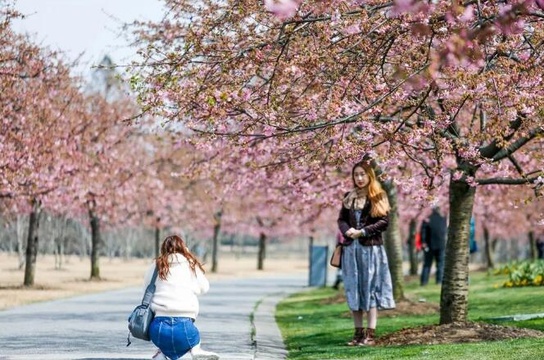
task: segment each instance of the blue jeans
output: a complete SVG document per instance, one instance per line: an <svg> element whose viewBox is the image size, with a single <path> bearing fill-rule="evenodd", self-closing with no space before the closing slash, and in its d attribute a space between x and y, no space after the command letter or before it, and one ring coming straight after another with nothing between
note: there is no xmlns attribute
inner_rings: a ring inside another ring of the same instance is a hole
<svg viewBox="0 0 544 360"><path fill-rule="evenodd" d="M176 360L180 358L196 345L200 343L200 335L198 330L194 324L194 320L186 317L166 317L160 316L154 318L150 326L150 336L151 340L162 352L166 356L172 360Z"/></svg>

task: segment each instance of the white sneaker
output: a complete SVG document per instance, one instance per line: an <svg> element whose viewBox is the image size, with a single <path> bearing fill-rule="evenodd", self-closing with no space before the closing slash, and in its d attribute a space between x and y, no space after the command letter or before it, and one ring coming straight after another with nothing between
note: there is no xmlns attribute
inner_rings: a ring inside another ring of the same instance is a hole
<svg viewBox="0 0 544 360"><path fill-rule="evenodd" d="M219 360L219 355L213 352L203 350L199 347L194 347L191 351L192 359L195 360Z"/></svg>
<svg viewBox="0 0 544 360"><path fill-rule="evenodd" d="M150 359L155 360L168 360L168 358L160 351L162 350L158 350L156 354Z"/></svg>

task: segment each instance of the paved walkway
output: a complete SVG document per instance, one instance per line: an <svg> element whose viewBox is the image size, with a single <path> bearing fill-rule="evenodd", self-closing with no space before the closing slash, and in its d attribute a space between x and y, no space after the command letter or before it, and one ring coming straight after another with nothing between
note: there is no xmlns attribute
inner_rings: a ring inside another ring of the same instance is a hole
<svg viewBox="0 0 544 360"><path fill-rule="evenodd" d="M91 360L150 359L155 351L154 344L136 339L132 339L132 345L126 348L127 318L133 308L141 299L141 288L132 288L24 306L0 312L0 360L27 360L31 359L48 360ZM275 304L289 294L304 289L308 280L305 274L288 276L269 278L219 280L211 282L211 292L201 297L201 312L196 324L200 328L203 348L220 354L222 360L274 360L287 358L281 335L274 319ZM183 359L191 359L187 354Z"/></svg>

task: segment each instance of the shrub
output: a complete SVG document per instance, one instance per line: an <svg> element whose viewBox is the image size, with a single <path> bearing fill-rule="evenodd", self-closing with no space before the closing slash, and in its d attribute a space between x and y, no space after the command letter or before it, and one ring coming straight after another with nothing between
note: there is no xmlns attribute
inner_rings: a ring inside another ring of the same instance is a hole
<svg viewBox="0 0 544 360"><path fill-rule="evenodd" d="M495 274L503 274L508 275L508 280L503 285L503 287L513 287L536 286L544 286L544 261L540 260L535 262L531 261L512 262L504 266L496 271Z"/></svg>

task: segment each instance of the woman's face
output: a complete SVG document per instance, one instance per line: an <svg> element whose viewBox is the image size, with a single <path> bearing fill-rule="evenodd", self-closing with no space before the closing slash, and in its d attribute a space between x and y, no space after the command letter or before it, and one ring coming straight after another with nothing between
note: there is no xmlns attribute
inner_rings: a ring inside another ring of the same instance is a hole
<svg viewBox="0 0 544 360"><path fill-rule="evenodd" d="M369 185L370 181L370 179L368 175L365 170L361 167L357 167L354 169L353 176L356 187L361 188L363 188Z"/></svg>

